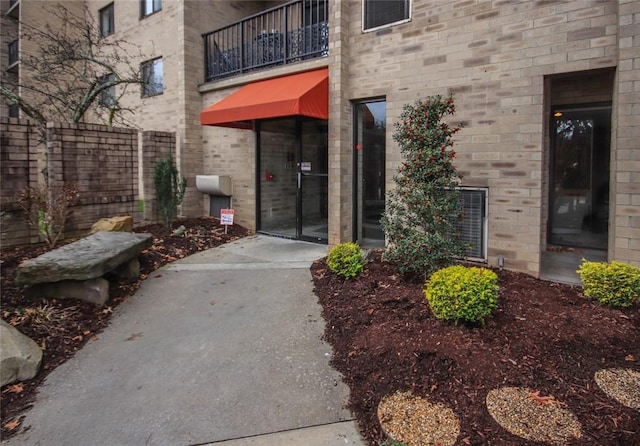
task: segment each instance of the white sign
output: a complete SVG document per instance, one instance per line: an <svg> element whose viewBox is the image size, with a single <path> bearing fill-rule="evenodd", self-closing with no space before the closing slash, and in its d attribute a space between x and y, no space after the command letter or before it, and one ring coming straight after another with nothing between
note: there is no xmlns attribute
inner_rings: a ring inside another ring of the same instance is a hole
<svg viewBox="0 0 640 446"><path fill-rule="evenodd" d="M223 225L233 225L234 215L234 210L232 209L221 209L220 222Z"/></svg>

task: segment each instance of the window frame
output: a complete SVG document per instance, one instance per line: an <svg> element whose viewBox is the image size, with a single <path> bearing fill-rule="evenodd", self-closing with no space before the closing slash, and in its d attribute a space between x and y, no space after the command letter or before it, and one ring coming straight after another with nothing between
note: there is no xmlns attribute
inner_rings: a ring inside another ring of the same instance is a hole
<svg viewBox="0 0 640 446"><path fill-rule="evenodd" d="M162 0L140 0L140 19L143 19L152 15L162 10ZM148 5L151 8L147 8Z"/></svg>
<svg viewBox="0 0 640 446"><path fill-rule="evenodd" d="M377 1L375 0L362 0L362 6L361 10L362 14L361 19L362 28L362 32L365 33L376 31L383 28L399 25L411 21L412 6L413 0L397 0L400 1L404 1L406 5L407 9L407 17L402 19L368 28L366 26L366 21L367 15L366 11L368 3Z"/></svg>
<svg viewBox="0 0 640 446"><path fill-rule="evenodd" d="M141 97L144 98L156 96L163 94L164 88L163 57L158 57L146 61L141 64L141 72L144 81L142 85L141 93ZM160 83L150 83L148 78L156 76L156 65L159 61L160 65ZM149 73L145 72L145 67L153 67ZM153 90L149 89L153 85ZM158 84L159 86L159 92L158 89Z"/></svg>
<svg viewBox="0 0 640 446"><path fill-rule="evenodd" d="M99 16L100 36L105 37L109 36L115 33L115 13L114 2L112 2L99 10ZM109 29L105 30L103 17L104 13L109 14L107 18L108 19Z"/></svg>

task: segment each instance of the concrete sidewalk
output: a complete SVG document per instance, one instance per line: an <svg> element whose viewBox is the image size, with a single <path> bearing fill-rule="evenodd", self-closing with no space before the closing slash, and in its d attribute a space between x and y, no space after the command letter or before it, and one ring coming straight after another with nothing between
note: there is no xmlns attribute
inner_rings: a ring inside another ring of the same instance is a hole
<svg viewBox="0 0 640 446"><path fill-rule="evenodd" d="M326 246L261 236L252 236L178 261L154 273L130 301L119 306L110 326L76 355L49 375L23 425L32 428L2 444L13 445L197 445L210 444L230 446L297 445L364 445L350 414L344 407L348 397L348 389L337 372L330 367L331 348L320 339L324 328L321 309L313 292L309 267L312 261L326 255Z"/></svg>

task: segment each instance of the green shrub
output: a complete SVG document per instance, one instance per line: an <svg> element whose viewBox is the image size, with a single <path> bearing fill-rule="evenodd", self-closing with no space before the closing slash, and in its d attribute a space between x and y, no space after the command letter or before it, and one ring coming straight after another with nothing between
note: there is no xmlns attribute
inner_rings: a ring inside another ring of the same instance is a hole
<svg viewBox="0 0 640 446"><path fill-rule="evenodd" d="M610 263L600 262L591 262L583 259L582 263L577 271L583 283L583 291L585 296L595 299L602 304L614 307L628 307L634 304L640 297L640 268L632 265L614 261Z"/></svg>
<svg viewBox="0 0 640 446"><path fill-rule="evenodd" d="M328 254L327 263L332 272L346 279L349 279L357 276L363 271L364 265L364 260L361 249L357 243L348 242L348 243L339 244L332 248Z"/></svg>
<svg viewBox="0 0 640 446"><path fill-rule="evenodd" d="M159 216L162 224L166 227L170 228L178 212L178 207L184 197L186 188L187 181L185 177L180 177L179 172L170 153L167 159L158 161L154 167L154 175L153 177L156 195L156 199Z"/></svg>
<svg viewBox="0 0 640 446"><path fill-rule="evenodd" d="M485 318L490 315L497 306L497 297L498 291L497 276L493 271L483 268L454 265L435 272L426 283L424 291L426 298L433 313L439 319L448 320L484 323Z"/></svg>

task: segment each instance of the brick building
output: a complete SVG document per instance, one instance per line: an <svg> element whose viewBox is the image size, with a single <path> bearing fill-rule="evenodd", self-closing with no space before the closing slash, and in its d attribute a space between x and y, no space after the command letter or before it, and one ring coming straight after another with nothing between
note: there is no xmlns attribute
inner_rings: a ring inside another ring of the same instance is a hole
<svg viewBox="0 0 640 446"><path fill-rule="evenodd" d="M556 251L640 264L640 2L632 0L587 1L443 0L337 0L261 1L89 0L90 8L112 34L138 44L146 58L141 61L159 78L161 88L130 98L134 124L143 129L176 132L180 167L190 186L182 212L200 216L225 203L196 190L196 174L231 176L233 188L231 201L239 223L260 232L333 244L357 239L362 245L381 246L384 242L378 220L401 158L391 133L404 105L431 94L455 95L457 113L452 122L465 124L456 138L457 166L462 175L466 217L462 233L474 244L469 257L494 265L503 260L506 268L552 278ZM26 20L35 0L17 0L8 12ZM10 42L3 41L3 76Z"/></svg>

